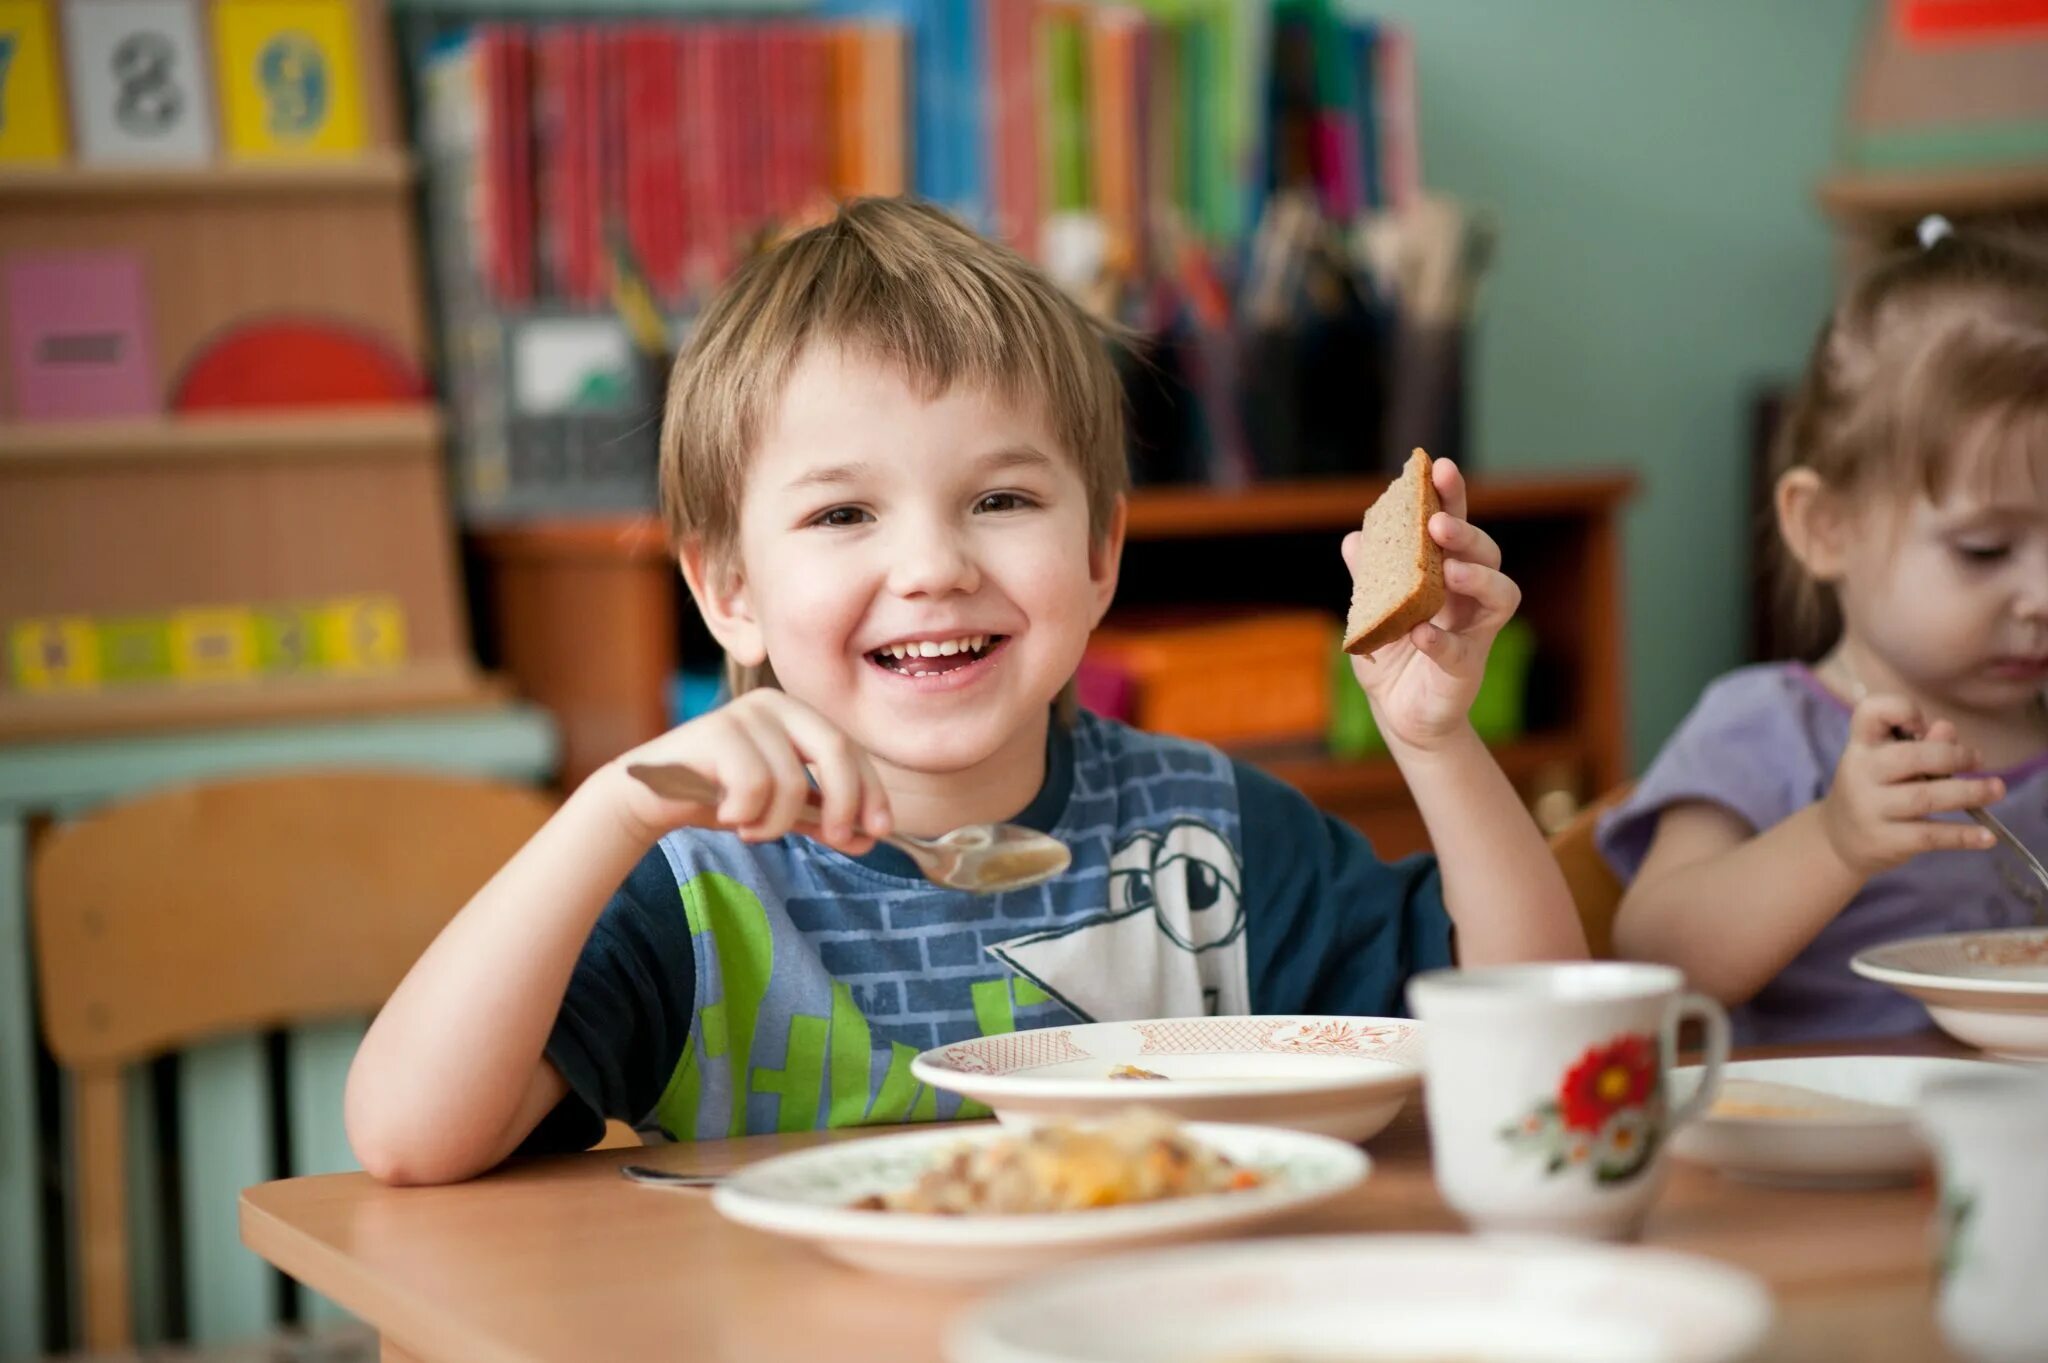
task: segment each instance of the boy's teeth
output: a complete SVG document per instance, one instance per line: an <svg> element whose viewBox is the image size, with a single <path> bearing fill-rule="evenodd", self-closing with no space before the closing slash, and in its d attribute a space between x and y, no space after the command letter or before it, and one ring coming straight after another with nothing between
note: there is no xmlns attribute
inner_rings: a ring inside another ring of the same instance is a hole
<svg viewBox="0 0 2048 1363"><path fill-rule="evenodd" d="M899 660L907 658L932 658L955 655L964 652L978 652L986 648L990 637L986 635L975 635L940 641L913 641L888 645L878 651Z"/></svg>

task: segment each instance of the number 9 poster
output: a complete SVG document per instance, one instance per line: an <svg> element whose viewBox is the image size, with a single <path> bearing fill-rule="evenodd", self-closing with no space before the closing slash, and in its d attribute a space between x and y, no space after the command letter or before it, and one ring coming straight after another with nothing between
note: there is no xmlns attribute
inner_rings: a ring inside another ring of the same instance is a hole
<svg viewBox="0 0 2048 1363"><path fill-rule="evenodd" d="M237 159L269 159L299 156L352 156L362 151L366 139L355 36L355 15L349 0L216 0L214 12L227 153Z"/></svg>

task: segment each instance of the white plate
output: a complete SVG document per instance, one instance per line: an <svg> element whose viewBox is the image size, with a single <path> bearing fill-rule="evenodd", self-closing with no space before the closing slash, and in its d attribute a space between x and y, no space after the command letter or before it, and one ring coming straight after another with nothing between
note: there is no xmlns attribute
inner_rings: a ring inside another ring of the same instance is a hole
<svg viewBox="0 0 2048 1363"><path fill-rule="evenodd" d="M976 1282L1007 1277L1088 1255L1190 1239L1272 1220L1353 1187L1366 1177L1371 1164L1361 1150L1337 1140L1293 1131L1203 1124L1188 1127L1189 1134L1239 1164L1272 1175L1270 1184L1249 1190L1058 1214L955 1216L852 1209L849 1204L865 1196L905 1186L938 1159L963 1146L1014 1136L998 1127L959 1127L838 1143L773 1158L748 1166L714 1191L712 1203L719 1212L739 1224L815 1242L826 1254L863 1269L913 1276Z"/></svg>
<svg viewBox="0 0 2048 1363"><path fill-rule="evenodd" d="M1995 1054L2030 1060L2048 1059L2048 929L2013 929L1939 935L1900 941L1869 949L1855 956L1850 965L1857 974L1889 985L1925 1003L1934 1021L1957 1039Z"/></svg>
<svg viewBox="0 0 2048 1363"><path fill-rule="evenodd" d="M1882 1056L1841 1056L1734 1061L1724 1068L1724 1082L1740 1079L1795 1086L1855 1102L1881 1105L1884 1111L1828 1111L1824 1106L1812 1116L1727 1115L1713 1110L1673 1134L1670 1150L1681 1158L1712 1165L1734 1178L1797 1186L1873 1186L1914 1181L1929 1165L1931 1154L1917 1127L1914 1109L1922 1086L1936 1077L1975 1073L1996 1068L1987 1062L1958 1059ZM1675 1070L1677 1092L1689 1093L1699 1082L1699 1066Z"/></svg>
<svg viewBox="0 0 2048 1363"><path fill-rule="evenodd" d="M1431 1236L1373 1236L1269 1240L1159 1252L1063 1272L1017 1286L995 1297L962 1321L947 1340L952 1363L1242 1363L1261 1357L1314 1359L1319 1363L1403 1363L1454 1358L1482 1363L1725 1363L1754 1351L1772 1322L1771 1296L1756 1278L1732 1267L1667 1251L1533 1240Z"/></svg>
<svg viewBox="0 0 2048 1363"><path fill-rule="evenodd" d="M1112 1022L1018 1032L969 1040L922 1053L911 1068L918 1080L984 1103L1006 1122L1103 1118L1132 1105L1166 1111L1187 1120L1278 1126L1361 1142L1384 1128L1421 1084L1422 1025L1406 1019L1295 1016L1255 1016ZM1111 1080L1110 1070L1127 1063L1167 1076L1164 1080Z"/></svg>

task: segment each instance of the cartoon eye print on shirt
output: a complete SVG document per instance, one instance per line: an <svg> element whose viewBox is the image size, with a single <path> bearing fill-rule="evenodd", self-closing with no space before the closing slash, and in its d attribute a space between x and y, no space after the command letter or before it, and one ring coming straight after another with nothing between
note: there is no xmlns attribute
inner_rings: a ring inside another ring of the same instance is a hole
<svg viewBox="0 0 2048 1363"><path fill-rule="evenodd" d="M1194 820L1177 820L1162 831L1140 829L1114 850L1109 869L1107 910L1114 919L1150 910L1161 931L1185 949L1198 952L1229 943L1244 930L1240 864L1231 845L1211 827Z"/></svg>

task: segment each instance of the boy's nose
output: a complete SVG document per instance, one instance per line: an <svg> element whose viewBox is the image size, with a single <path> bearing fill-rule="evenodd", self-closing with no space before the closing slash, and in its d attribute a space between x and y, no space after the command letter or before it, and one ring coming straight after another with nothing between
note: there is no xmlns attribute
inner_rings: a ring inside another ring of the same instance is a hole
<svg viewBox="0 0 2048 1363"><path fill-rule="evenodd" d="M894 550L888 583L893 594L904 597L929 596L971 592L979 586L979 572L972 556L956 535L935 528L919 531L907 531Z"/></svg>

